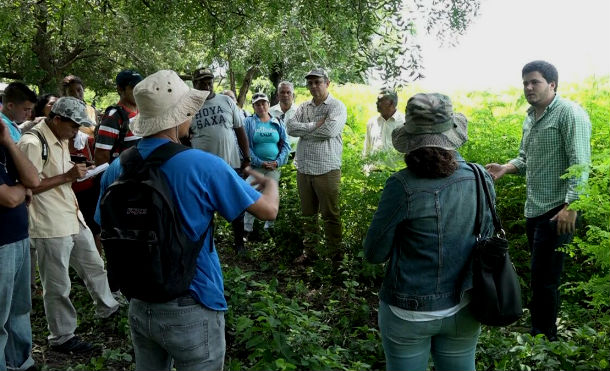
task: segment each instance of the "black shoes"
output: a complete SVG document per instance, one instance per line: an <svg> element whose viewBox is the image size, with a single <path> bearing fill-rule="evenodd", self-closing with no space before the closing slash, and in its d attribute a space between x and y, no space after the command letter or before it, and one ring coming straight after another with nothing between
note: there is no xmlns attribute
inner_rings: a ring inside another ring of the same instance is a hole
<svg viewBox="0 0 610 371"><path fill-rule="evenodd" d="M78 336L74 336L67 341L62 344L58 345L51 345L50 348L53 351L66 354L73 353L83 354L86 353L90 353L97 350L97 347L85 341L82 341Z"/></svg>

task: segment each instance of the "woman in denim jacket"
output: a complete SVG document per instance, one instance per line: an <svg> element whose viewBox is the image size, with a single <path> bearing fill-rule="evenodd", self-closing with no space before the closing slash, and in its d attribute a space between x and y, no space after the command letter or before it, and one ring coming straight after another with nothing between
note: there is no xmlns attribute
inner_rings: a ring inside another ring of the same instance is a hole
<svg viewBox="0 0 610 371"><path fill-rule="evenodd" d="M250 148L251 161L251 165L253 169L261 173L274 179L279 183L280 175L280 167L286 164L290 150L290 146L287 141L284 127L279 118L272 117L269 112L270 104L269 100L266 94L259 92L252 95L252 103L255 114L246 118L244 124ZM253 230L254 220L254 216L247 212L244 214L244 227L246 239ZM273 221L266 221L264 227L267 230L273 227ZM250 182L251 176L246 180Z"/></svg>
<svg viewBox="0 0 610 371"><path fill-rule="evenodd" d="M461 156L455 150L467 140L467 119L461 114L453 112L450 97L436 93L432 94L417 94L408 101L404 126L394 130L392 137L395 148L405 154L406 168L392 175L387 181L378 207L364 242L365 259L373 263L387 262L385 276L380 293L379 325L386 358L386 370L426 370L431 353L436 370L474 370L476 345L480 331L480 324L472 315L468 306L470 300L469 291L472 287L470 255L475 242L474 228L477 205L476 179L473 172ZM489 213L483 217L483 230L486 235L493 229ZM486 172L486 181L494 199L493 182Z"/></svg>

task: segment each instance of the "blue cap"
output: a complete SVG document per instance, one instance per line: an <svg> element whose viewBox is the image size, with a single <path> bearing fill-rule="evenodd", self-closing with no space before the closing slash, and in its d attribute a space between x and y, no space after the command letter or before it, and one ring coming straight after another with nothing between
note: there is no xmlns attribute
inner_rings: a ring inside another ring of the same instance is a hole
<svg viewBox="0 0 610 371"><path fill-rule="evenodd" d="M122 70L116 77L116 85L122 88L124 88L127 86L135 87L143 78L137 71L131 70Z"/></svg>

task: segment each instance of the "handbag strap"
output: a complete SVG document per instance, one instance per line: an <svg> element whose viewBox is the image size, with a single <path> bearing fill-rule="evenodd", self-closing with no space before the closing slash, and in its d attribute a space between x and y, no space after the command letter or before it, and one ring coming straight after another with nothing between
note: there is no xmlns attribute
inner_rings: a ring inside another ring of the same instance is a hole
<svg viewBox="0 0 610 371"><path fill-rule="evenodd" d="M482 219L483 217L482 208L480 203L481 191L482 190L492 217L495 232L505 234L501 224L501 222L496 212L495 206L492 201L489 189L485 180L483 172L480 167L472 163L468 163L474 173L477 186L477 212L475 230L475 235L479 236L481 232Z"/></svg>

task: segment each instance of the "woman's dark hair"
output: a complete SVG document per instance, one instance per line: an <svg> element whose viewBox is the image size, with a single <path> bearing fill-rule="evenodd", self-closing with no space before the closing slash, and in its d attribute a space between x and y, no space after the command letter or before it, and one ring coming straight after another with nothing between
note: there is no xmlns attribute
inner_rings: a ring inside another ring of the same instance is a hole
<svg viewBox="0 0 610 371"><path fill-rule="evenodd" d="M56 96L53 94L44 94L39 96L33 110L34 113L34 117L40 117L45 116L44 111L45 106L46 106L50 99L50 98Z"/></svg>
<svg viewBox="0 0 610 371"><path fill-rule="evenodd" d="M77 76L73 75L69 75L65 77L64 77L60 85L60 92L61 96L65 96L69 95L67 93L69 88L71 84L80 84L83 88L84 90L85 86L81 78Z"/></svg>
<svg viewBox="0 0 610 371"><path fill-rule="evenodd" d="M405 162L409 170L415 173L416 176L423 178L442 178L447 177L454 173L458 166L458 164L455 158L454 151L447 150L436 147L424 147L415 150L405 155Z"/></svg>

